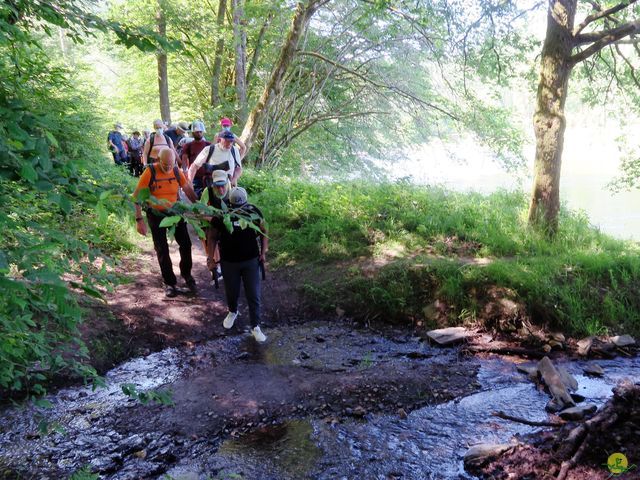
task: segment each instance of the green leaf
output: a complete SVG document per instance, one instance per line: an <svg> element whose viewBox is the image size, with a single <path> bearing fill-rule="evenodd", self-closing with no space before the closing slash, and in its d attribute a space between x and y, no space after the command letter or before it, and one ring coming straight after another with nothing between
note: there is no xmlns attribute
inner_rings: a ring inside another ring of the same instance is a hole
<svg viewBox="0 0 640 480"><path fill-rule="evenodd" d="M99 197L99 200L102 201L106 200L111 194L112 193L111 190L106 190L102 192Z"/></svg>
<svg viewBox="0 0 640 480"><path fill-rule="evenodd" d="M96 203L96 211L98 215L99 222L102 224L106 223L108 217L108 213L105 207L102 203L98 203L97 205Z"/></svg>
<svg viewBox="0 0 640 480"><path fill-rule="evenodd" d="M50 181L46 180L40 180L35 183L36 190L37 189L40 191L49 191L53 190L54 186Z"/></svg>
<svg viewBox="0 0 640 480"><path fill-rule="evenodd" d="M0 272L7 272L9 268L8 260L6 255L4 251L0 250Z"/></svg>
<svg viewBox="0 0 640 480"><path fill-rule="evenodd" d="M202 193L200 200L199 200L201 204L208 205L209 201L209 189L207 188L205 188Z"/></svg>
<svg viewBox="0 0 640 480"><path fill-rule="evenodd" d="M72 206L69 200L66 196L62 195L61 194L59 205L63 212L68 215L71 211L72 210Z"/></svg>
<svg viewBox="0 0 640 480"><path fill-rule="evenodd" d="M145 202L150 199L151 195L149 188L144 188L139 191L136 198L136 202L140 204L144 203Z"/></svg>
<svg viewBox="0 0 640 480"><path fill-rule="evenodd" d="M87 294L92 297L102 300L104 300L102 293L98 290L94 288L87 285L82 285L82 290Z"/></svg>
<svg viewBox="0 0 640 480"><path fill-rule="evenodd" d="M233 233L233 225L231 219L229 215L224 215L223 220L223 222L229 233Z"/></svg>
<svg viewBox="0 0 640 480"><path fill-rule="evenodd" d="M37 180L38 176L38 175L36 171L31 164L32 163L25 162L22 166L20 173L20 176L26 180L32 183L33 183Z"/></svg>
<svg viewBox="0 0 640 480"><path fill-rule="evenodd" d="M52 408L53 404L48 400L43 398L38 398L40 399L35 399L33 402L35 406L42 408Z"/></svg>
<svg viewBox="0 0 640 480"><path fill-rule="evenodd" d="M178 215L173 215L175 216L166 217L161 221L159 226L162 227L170 227L175 225L181 221L182 217Z"/></svg>
<svg viewBox="0 0 640 480"><path fill-rule="evenodd" d="M59 145L56 139L51 132L47 131L45 131L45 134L51 145L57 148Z"/></svg>

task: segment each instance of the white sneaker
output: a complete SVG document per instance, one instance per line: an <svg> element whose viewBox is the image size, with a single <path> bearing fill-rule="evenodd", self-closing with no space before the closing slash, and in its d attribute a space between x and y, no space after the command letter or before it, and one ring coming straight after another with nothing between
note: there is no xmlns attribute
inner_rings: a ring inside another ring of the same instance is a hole
<svg viewBox="0 0 640 480"><path fill-rule="evenodd" d="M256 326L250 331L257 342L262 343L266 341L267 337L264 335L259 326Z"/></svg>
<svg viewBox="0 0 640 480"><path fill-rule="evenodd" d="M223 327L227 329L228 329L232 328L236 318L237 318L238 314L237 312L229 312L225 318L223 322Z"/></svg>

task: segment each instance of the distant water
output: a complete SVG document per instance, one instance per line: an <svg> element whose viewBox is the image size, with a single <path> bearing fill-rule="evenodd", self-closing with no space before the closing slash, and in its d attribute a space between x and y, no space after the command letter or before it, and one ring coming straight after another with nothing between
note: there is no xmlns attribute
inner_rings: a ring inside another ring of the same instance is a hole
<svg viewBox="0 0 640 480"><path fill-rule="evenodd" d="M604 177L598 174L566 174L561 179L561 200L565 206L572 210L583 211L589 219L591 224L597 227L603 232L617 238L640 241L640 190L626 192L614 193L607 189L607 185L614 177ZM472 179L456 177L451 178L441 177L438 182L449 189L460 191L476 191L484 193L490 193L499 189L520 190L528 194L532 185L532 179L517 179L502 172L494 173L489 175L483 174L475 175Z"/></svg>
<svg viewBox="0 0 640 480"><path fill-rule="evenodd" d="M618 172L619 154L610 140L605 143L598 132L582 131L582 136L574 132L567 137L561 180L561 200L565 206L571 209L585 212L591 223L603 232L618 238L640 241L640 190L613 194L606 186L615 178ZM436 141L407 152L395 161L392 175L396 178L408 178L416 184L437 184L456 191L475 191L483 193L490 193L499 189L518 190L529 193L532 187L532 164L528 168L529 175L508 174L493 160L490 152L469 139L463 139L454 145L446 145ZM526 158L533 159L533 150L526 152Z"/></svg>

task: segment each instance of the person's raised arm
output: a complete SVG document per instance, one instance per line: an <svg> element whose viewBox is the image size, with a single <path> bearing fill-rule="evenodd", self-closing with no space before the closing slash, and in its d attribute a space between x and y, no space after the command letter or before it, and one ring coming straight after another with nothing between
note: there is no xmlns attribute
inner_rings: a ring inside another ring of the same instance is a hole
<svg viewBox="0 0 640 480"><path fill-rule="evenodd" d="M234 140L234 141L238 146L240 157L242 160L245 156L246 152L246 146L244 142L238 137L236 136Z"/></svg>

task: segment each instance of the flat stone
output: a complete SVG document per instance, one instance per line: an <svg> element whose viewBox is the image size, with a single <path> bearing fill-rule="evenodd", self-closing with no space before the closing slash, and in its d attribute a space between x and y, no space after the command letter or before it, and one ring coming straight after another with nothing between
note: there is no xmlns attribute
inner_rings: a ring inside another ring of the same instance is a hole
<svg viewBox="0 0 640 480"><path fill-rule="evenodd" d="M562 381L569 391L573 392L577 391L578 387L578 383L576 379L562 367L556 367Z"/></svg>
<svg viewBox="0 0 640 480"><path fill-rule="evenodd" d="M168 324L169 322L168 320L161 317L155 316L154 315L153 320L155 323L164 324Z"/></svg>
<svg viewBox="0 0 640 480"><path fill-rule="evenodd" d="M577 353L582 356L587 356L593 344L594 340L595 337L591 336L580 340L577 343L578 348Z"/></svg>
<svg viewBox="0 0 640 480"><path fill-rule="evenodd" d="M635 339L629 335L625 334L626 335L615 336L611 338L611 342L617 346L618 347L625 347L635 345L636 343Z"/></svg>
<svg viewBox="0 0 640 480"><path fill-rule="evenodd" d="M582 420L586 415L594 413L597 409L597 406L593 404L585 404L563 410L558 413L561 418L565 420L569 420L573 421Z"/></svg>
<svg viewBox="0 0 640 480"><path fill-rule="evenodd" d="M567 383L572 383L568 377L570 377L567 372L561 373L562 369L558 370L553 364L549 358L545 356L538 364L538 368L540 374L548 388L551 395L555 401L554 406L560 406L561 409L575 406L575 402L571 397L568 390ZM548 404L547 409L550 408Z"/></svg>
<svg viewBox="0 0 640 480"><path fill-rule="evenodd" d="M583 370L586 374L596 376L603 376L604 372L603 368L599 365L595 363L590 363L583 367Z"/></svg>
<svg viewBox="0 0 640 480"><path fill-rule="evenodd" d="M558 342L565 342L566 338L565 337L562 333L558 332L551 332L549 335L550 338Z"/></svg>
<svg viewBox="0 0 640 480"><path fill-rule="evenodd" d="M464 462L465 466L480 466L489 460L499 456L515 446L512 444L480 444L472 447L464 454Z"/></svg>
<svg viewBox="0 0 640 480"><path fill-rule="evenodd" d="M455 344L463 341L472 334L465 327L450 327L448 328L438 329L427 332L427 336L432 340L442 346L446 346Z"/></svg>

